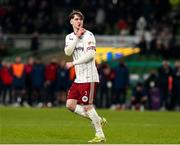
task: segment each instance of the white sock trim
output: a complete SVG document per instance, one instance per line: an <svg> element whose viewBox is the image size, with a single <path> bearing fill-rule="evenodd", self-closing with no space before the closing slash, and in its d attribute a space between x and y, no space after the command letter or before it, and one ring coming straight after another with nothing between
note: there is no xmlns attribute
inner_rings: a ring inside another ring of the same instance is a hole
<svg viewBox="0 0 180 145"><path fill-rule="evenodd" d="M85 111L83 106L77 104L75 109L74 112L81 116L88 118L90 117L86 114L86 111Z"/></svg>

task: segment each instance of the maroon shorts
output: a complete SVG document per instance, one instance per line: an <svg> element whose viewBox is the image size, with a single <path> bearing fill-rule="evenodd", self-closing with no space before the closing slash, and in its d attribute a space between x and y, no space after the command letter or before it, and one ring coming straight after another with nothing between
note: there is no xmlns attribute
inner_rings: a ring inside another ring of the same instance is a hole
<svg viewBox="0 0 180 145"><path fill-rule="evenodd" d="M76 103L85 105L92 104L93 104L93 98L95 98L96 93L97 83L93 82L89 83L73 83L68 92L67 100L68 99L75 99L79 102Z"/></svg>

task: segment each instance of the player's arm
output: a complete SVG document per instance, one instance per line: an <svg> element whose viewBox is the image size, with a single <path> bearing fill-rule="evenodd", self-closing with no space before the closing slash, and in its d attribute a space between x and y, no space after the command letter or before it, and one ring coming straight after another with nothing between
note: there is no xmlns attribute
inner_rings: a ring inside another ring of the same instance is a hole
<svg viewBox="0 0 180 145"><path fill-rule="evenodd" d="M94 36L91 32L90 34L86 34L88 35L84 38L84 48L85 54L83 56L78 59L73 61L73 64L76 65L89 62L90 61L93 59L94 59L96 51L96 44Z"/></svg>
<svg viewBox="0 0 180 145"><path fill-rule="evenodd" d="M73 63L74 65L78 65L84 63L86 63L92 60L93 58L94 60L95 54L95 50L90 50L81 57L77 60L74 60ZM90 49L95 49L95 47L90 47Z"/></svg>
<svg viewBox="0 0 180 145"><path fill-rule="evenodd" d="M79 39L76 35L73 39L74 40L70 40L69 36L70 35L66 36L65 45L65 49L64 47L65 54L69 56L72 55L72 54Z"/></svg>
<svg viewBox="0 0 180 145"><path fill-rule="evenodd" d="M77 60L76 60L72 62L67 62L66 65L67 70L68 69L75 65L83 64L84 63L88 62L93 59L94 59L95 55L95 50L89 50L88 53L87 53ZM93 49L96 47L92 47L89 49Z"/></svg>

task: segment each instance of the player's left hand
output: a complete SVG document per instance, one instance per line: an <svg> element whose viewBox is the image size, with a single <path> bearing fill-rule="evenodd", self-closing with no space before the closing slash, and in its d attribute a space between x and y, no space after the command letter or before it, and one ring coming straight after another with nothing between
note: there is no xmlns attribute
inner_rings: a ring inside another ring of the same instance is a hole
<svg viewBox="0 0 180 145"><path fill-rule="evenodd" d="M73 67L73 62L66 62L66 68L68 69L72 67Z"/></svg>

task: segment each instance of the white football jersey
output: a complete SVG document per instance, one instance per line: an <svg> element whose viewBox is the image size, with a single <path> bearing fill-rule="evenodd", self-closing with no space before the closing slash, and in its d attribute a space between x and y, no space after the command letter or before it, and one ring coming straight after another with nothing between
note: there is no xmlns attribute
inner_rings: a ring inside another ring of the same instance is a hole
<svg viewBox="0 0 180 145"><path fill-rule="evenodd" d="M76 65L75 66L76 77L75 82L78 83L95 82L99 82L99 78L97 69L95 63L95 55L94 58L86 62ZM96 43L94 35L89 31L87 29L84 34L80 37L76 44L75 48L72 55L73 55L73 60L75 61L82 57L84 57L85 53L87 57L88 53L88 52L92 51L96 51ZM66 36L65 44L67 47L69 42L70 43L77 37L73 32Z"/></svg>

